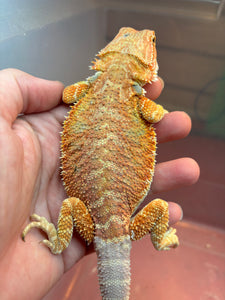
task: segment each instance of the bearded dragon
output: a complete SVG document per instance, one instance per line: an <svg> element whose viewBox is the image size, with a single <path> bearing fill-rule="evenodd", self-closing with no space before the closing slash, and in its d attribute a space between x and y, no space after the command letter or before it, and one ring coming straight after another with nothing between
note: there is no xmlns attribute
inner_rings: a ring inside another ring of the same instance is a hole
<svg viewBox="0 0 225 300"><path fill-rule="evenodd" d="M43 217L34 214L30 217L34 220L25 228L22 235L23 239L31 228L38 227L48 234L48 239L42 242L51 249L52 254L59 254L68 247L71 240L74 228L89 246L93 241L98 261L98 272L101 294L103 299L129 299L130 289L130 257L131 241L137 240L149 233L154 247L158 250L166 250L177 247L179 243L176 234L176 230L168 227L168 203L160 199L155 199L137 213L138 208L149 191L154 172L156 148L156 135L153 124L159 122L167 111L161 106L145 97L144 84L157 80L158 66L156 48L156 39L154 31L148 30L137 31L131 28L121 28L115 38L103 49L98 53L98 57L93 63L92 69L97 71L95 75L65 88L63 94L63 102L70 104L74 103L64 123L61 145L62 157L62 176L68 198L63 201L58 220L58 229Z"/></svg>

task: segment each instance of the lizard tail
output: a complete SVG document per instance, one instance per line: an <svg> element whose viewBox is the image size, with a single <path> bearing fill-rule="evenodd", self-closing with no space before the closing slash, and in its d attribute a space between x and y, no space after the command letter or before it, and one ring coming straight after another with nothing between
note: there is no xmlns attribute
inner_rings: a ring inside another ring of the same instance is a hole
<svg viewBox="0 0 225 300"><path fill-rule="evenodd" d="M102 298L104 300L110 300L114 299L121 300L128 300L130 292L130 253L131 245L130 236L124 236L118 240L115 241L111 240L105 240L97 236L94 239L95 249L97 254L98 264L98 271L99 281Z"/></svg>

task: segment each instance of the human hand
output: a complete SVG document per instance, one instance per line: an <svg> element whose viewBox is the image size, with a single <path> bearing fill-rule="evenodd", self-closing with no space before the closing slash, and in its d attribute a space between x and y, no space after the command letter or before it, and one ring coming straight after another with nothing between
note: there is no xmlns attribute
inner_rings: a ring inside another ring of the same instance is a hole
<svg viewBox="0 0 225 300"><path fill-rule="evenodd" d="M0 198L0 232L1 236L0 243L0 299L41 299L62 275L68 269L86 253L86 247L79 237L73 238L70 246L60 255L52 255L48 248L38 243L43 239L43 232L36 230L32 230L24 243L21 238L21 232L27 224L30 216L33 212L45 217L50 221L56 224L58 215L62 200L66 198L59 171L60 161L60 137L61 125L68 108L60 104L63 87L61 83L36 78L21 71L11 69L0 71ZM198 179L199 170L197 165L193 160L186 158L157 165L151 191L156 192L194 183ZM159 143L184 137L189 133L191 124L187 114L175 112L166 115L164 119L156 126ZM162 84L160 80L146 87L148 91L147 96L152 99L156 99L162 90ZM170 222L175 223L180 219L181 213L180 207L170 203ZM164 174L169 171L170 175L165 185L163 178ZM175 121L178 126L173 126ZM19 113L24 115L18 117Z"/></svg>
<svg viewBox="0 0 225 300"><path fill-rule="evenodd" d="M186 157L161 163L156 163L155 172L151 188L151 194L163 192L185 186L193 185L198 179L200 174L199 166L194 159ZM176 111L166 114L160 123L155 124L155 127L157 135L157 141L159 145L163 143L169 142L185 138L189 133L191 129L191 119L185 112L179 111ZM152 100L156 100L160 95L164 87L164 83L162 79L158 78L159 80L145 86L147 92L146 96ZM182 219L183 213L179 205L173 202L169 202L169 224L171 225ZM148 195L143 203L143 207L149 200ZM160 145L159 147L159 153L160 151Z"/></svg>

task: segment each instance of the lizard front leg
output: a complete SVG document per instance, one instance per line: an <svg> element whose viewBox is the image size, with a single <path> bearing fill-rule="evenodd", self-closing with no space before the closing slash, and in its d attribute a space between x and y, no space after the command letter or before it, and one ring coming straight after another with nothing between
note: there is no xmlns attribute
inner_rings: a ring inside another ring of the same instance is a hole
<svg viewBox="0 0 225 300"><path fill-rule="evenodd" d="M157 250L168 250L171 248L176 248L179 244L178 238L176 235L176 230L172 228L168 229L169 214L168 209L168 204L166 201L159 199L155 199L143 208L135 217L131 219L130 230L131 240L136 240L140 239L144 236L150 232L152 242L154 246Z"/></svg>
<svg viewBox="0 0 225 300"><path fill-rule="evenodd" d="M47 246L48 246L53 254L59 254L68 247L71 240L74 226L76 230L85 241L89 244L93 241L94 235L94 225L91 217L85 204L77 198L71 197L63 201L58 220L58 226L56 230L54 224L50 223L43 217L34 214L30 217L34 221L27 225L22 234L22 238L24 241L26 235L30 229L36 227L42 229L48 236L48 240L41 241Z"/></svg>
<svg viewBox="0 0 225 300"><path fill-rule="evenodd" d="M98 71L100 72L96 72L94 76L88 77L86 81L82 81L78 82L66 87L63 92L63 102L67 104L77 103L88 91L91 86L97 79L102 73L102 72Z"/></svg>
<svg viewBox="0 0 225 300"><path fill-rule="evenodd" d="M144 96L140 96L139 99L138 103L139 109L144 119L151 123L155 123L159 122L164 116L166 112L167 113L169 112L162 107L162 106L157 104L153 101Z"/></svg>
<svg viewBox="0 0 225 300"><path fill-rule="evenodd" d="M80 82L72 84L72 85L66 87L63 92L63 102L67 104L77 103L87 92L90 87L90 84L86 81L80 81Z"/></svg>

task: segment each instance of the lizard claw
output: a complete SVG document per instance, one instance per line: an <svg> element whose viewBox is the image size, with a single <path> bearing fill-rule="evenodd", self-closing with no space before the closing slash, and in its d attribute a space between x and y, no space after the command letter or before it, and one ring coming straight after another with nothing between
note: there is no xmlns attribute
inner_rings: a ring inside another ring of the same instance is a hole
<svg viewBox="0 0 225 300"><path fill-rule="evenodd" d="M176 233L176 229L172 228L169 229L169 230L165 232L164 236L160 243L160 245L158 249L159 251L164 250L170 250L171 248L175 248L179 245L179 241L177 236Z"/></svg>
<svg viewBox="0 0 225 300"><path fill-rule="evenodd" d="M47 235L49 240L46 239L39 242L45 244L46 246L50 248L51 252L55 254L61 252L58 244L58 240L57 231L53 223L48 222L46 218L44 217L40 217L39 215L35 214L34 214L30 217L32 221L31 223L27 225L22 234L22 240L25 241L25 237L29 231L33 228L38 228L44 231Z"/></svg>

